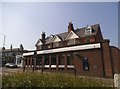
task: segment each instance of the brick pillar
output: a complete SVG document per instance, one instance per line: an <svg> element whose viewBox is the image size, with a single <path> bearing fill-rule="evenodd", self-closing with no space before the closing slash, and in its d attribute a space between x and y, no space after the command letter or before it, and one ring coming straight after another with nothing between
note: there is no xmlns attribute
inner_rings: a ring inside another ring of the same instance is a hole
<svg viewBox="0 0 120 89"><path fill-rule="evenodd" d="M110 49L109 44L109 40L104 40L102 43L102 49L103 53L102 51L103 55L103 60L104 64L105 76L106 77L110 78L113 77L112 63L111 60Z"/></svg>
<svg viewBox="0 0 120 89"><path fill-rule="evenodd" d="M29 56L27 59L27 67L29 67Z"/></svg>
<svg viewBox="0 0 120 89"><path fill-rule="evenodd" d="M32 69L32 56L30 59L30 66Z"/></svg>
<svg viewBox="0 0 120 89"><path fill-rule="evenodd" d="M23 57L23 72L25 72L26 63L25 62L26 58Z"/></svg>
<svg viewBox="0 0 120 89"><path fill-rule="evenodd" d="M58 72L58 68L59 60L59 55L57 53L56 58L56 69Z"/></svg>
<svg viewBox="0 0 120 89"><path fill-rule="evenodd" d="M42 74L44 70L44 62L45 58L43 54L42 59Z"/></svg>
<svg viewBox="0 0 120 89"><path fill-rule="evenodd" d="M25 62L24 60L25 66L26 68L27 66L27 57L25 57Z"/></svg>
<svg viewBox="0 0 120 89"><path fill-rule="evenodd" d="M34 58L34 70L36 70L36 58Z"/></svg>
<svg viewBox="0 0 120 89"><path fill-rule="evenodd" d="M65 71L67 71L67 55L65 53L64 57L64 61L65 67Z"/></svg>
<svg viewBox="0 0 120 89"><path fill-rule="evenodd" d="M49 55L49 70L51 70L51 55Z"/></svg>

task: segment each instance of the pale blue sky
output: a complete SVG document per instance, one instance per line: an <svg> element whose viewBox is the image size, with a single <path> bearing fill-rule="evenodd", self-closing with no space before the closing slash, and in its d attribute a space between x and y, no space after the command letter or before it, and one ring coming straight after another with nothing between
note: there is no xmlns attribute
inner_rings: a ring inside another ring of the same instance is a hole
<svg viewBox="0 0 120 89"><path fill-rule="evenodd" d="M72 3L74 2L69 3L71 2L50 3L34 2L3 2L2 5L2 30L0 30L0 34L1 33L6 35L6 48L9 48L12 43L13 45L13 47L20 47L18 46L22 43L26 50L27 49L35 49L35 46L34 46L36 42L40 36L42 31L45 31L47 36L51 34L55 34L65 32L67 31L68 24L71 20L73 22L74 28L81 28L87 26L85 25L90 25L98 23L100 24L101 28L104 38L109 39L110 39L111 42L110 43L111 45L118 46L118 3L116 2L102 2L104 3L98 2L85 2L87 3L80 2ZM0 47L2 47L3 40L3 36L0 36Z"/></svg>

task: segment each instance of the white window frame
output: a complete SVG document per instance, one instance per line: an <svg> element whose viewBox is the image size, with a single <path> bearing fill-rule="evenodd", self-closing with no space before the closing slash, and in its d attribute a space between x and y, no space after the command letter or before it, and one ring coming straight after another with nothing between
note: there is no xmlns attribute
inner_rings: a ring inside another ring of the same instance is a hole
<svg viewBox="0 0 120 89"><path fill-rule="evenodd" d="M92 32L92 28L93 27L89 26L85 29L85 34L91 34Z"/></svg>

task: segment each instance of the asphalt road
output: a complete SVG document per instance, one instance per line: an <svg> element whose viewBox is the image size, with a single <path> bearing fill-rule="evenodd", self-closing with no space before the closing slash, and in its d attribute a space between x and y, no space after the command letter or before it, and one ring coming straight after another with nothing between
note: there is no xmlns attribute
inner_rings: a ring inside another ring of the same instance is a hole
<svg viewBox="0 0 120 89"><path fill-rule="evenodd" d="M9 68L4 67L0 68L1 69L0 74L4 74L10 72L18 72L22 71L22 68Z"/></svg>

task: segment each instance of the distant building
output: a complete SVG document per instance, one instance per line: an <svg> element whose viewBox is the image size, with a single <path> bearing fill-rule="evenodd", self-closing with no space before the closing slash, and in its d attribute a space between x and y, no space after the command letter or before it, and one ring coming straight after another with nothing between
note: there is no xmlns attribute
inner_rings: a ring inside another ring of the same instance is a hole
<svg viewBox="0 0 120 89"><path fill-rule="evenodd" d="M2 66L6 65L4 64L7 63L15 63L16 59L16 55L21 55L25 52L27 52L27 50L22 50L19 48L13 48L11 44L10 49L4 49L6 48L2 49L1 48L0 55L1 53Z"/></svg>
<svg viewBox="0 0 120 89"><path fill-rule="evenodd" d="M41 38L42 39L39 38L36 44L37 59L35 60L36 56L35 58L34 52L30 52L26 53L23 54L25 61L26 69L28 68L32 68L33 66L31 65L41 68L45 71L55 71L62 72L75 73L80 75L89 76L102 77L106 77L113 78L113 75L116 73L120 73L120 65L120 60L118 57L119 54L120 56L120 51L118 48L109 45L109 39L104 39L101 32L100 25L98 24L88 26L81 28L74 29L73 24L70 22L68 26L68 31L66 32L54 35L46 36L45 32L42 33Z"/></svg>

